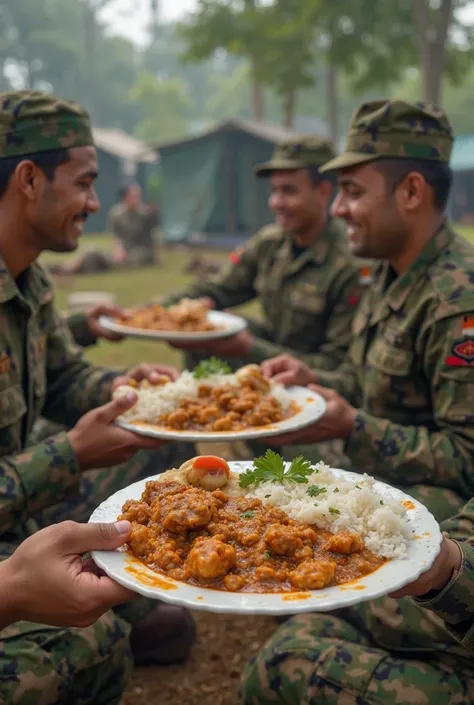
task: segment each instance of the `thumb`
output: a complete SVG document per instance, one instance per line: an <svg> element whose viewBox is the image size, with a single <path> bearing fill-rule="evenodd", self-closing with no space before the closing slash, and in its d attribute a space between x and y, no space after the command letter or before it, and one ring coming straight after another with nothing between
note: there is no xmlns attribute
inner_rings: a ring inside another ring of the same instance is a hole
<svg viewBox="0 0 474 705"><path fill-rule="evenodd" d="M335 394L334 390L322 387L315 384L311 384L307 386L311 390L317 393L327 401L331 401Z"/></svg>
<svg viewBox="0 0 474 705"><path fill-rule="evenodd" d="M131 524L127 521L119 521L115 523L98 523L80 524L72 522L64 522L59 542L61 549L66 553L71 553L80 554L95 550L114 550L126 542L129 537L131 529Z"/></svg>
<svg viewBox="0 0 474 705"><path fill-rule="evenodd" d="M109 424L115 421L120 415L134 407L138 400L138 395L132 391L128 391L125 393L120 393L111 401L97 410L98 412L97 417L97 421L104 424Z"/></svg>

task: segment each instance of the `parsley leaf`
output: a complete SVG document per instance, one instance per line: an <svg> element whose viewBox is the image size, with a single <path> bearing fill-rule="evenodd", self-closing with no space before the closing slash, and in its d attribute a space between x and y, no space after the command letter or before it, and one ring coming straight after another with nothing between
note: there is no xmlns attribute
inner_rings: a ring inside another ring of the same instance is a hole
<svg viewBox="0 0 474 705"><path fill-rule="evenodd" d="M264 456L255 459L253 463L253 468L239 475L239 483L240 487L245 488L251 485L257 485L265 482L280 483L288 481L300 484L308 483L308 476L314 473L310 462L301 456L296 457L289 466L285 468L285 463L281 455L271 450L267 450Z"/></svg>
<svg viewBox="0 0 474 705"><path fill-rule="evenodd" d="M245 511L247 512L243 512L241 516L246 519L250 519L254 517L255 516L255 512L253 511Z"/></svg>
<svg viewBox="0 0 474 705"><path fill-rule="evenodd" d="M339 493L340 491L338 487L335 488L333 493Z"/></svg>
<svg viewBox="0 0 474 705"><path fill-rule="evenodd" d="M265 559L270 559L271 557L271 555L269 551L265 551L264 554L263 553Z"/></svg>
<svg viewBox="0 0 474 705"><path fill-rule="evenodd" d="M329 508L330 514L335 515L340 515L340 510L339 510L335 508L331 507Z"/></svg>
<svg viewBox="0 0 474 705"><path fill-rule="evenodd" d="M311 497L315 497L319 496L319 495L327 492L327 489L316 485L311 485L307 490L307 494Z"/></svg>
<svg viewBox="0 0 474 705"><path fill-rule="evenodd" d="M215 357L210 357L212 358L202 360L195 368L193 372L194 379L202 379L213 375L226 374L230 374L232 371L231 367L225 362Z"/></svg>

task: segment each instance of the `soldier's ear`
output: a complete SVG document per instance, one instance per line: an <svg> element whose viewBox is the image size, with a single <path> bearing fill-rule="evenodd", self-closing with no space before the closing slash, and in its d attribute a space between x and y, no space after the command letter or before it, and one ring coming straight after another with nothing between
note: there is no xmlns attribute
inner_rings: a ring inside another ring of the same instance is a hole
<svg viewBox="0 0 474 705"><path fill-rule="evenodd" d="M13 177L15 179L16 185L25 198L31 201L37 200L42 190L45 176L41 169L35 164L31 160L25 159L18 164L15 170Z"/></svg>
<svg viewBox="0 0 474 705"><path fill-rule="evenodd" d="M399 196L405 209L409 211L415 211L425 202L427 185L422 175L416 172L410 172L398 187Z"/></svg>

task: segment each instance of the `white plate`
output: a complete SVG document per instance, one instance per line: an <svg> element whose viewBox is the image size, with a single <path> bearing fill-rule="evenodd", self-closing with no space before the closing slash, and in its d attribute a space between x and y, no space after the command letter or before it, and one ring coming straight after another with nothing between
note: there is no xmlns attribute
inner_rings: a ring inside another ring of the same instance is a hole
<svg viewBox="0 0 474 705"><path fill-rule="evenodd" d="M128 423L119 419L116 423L123 428L134 432L138 434L160 439L188 442L217 442L258 439L264 439L284 433L300 430L318 421L324 414L326 410L326 402L320 394L303 387L288 387L287 391L293 400L301 407L301 411L286 420L268 426L240 431L202 432L186 430L178 431L163 427L153 426L149 424Z"/></svg>
<svg viewBox="0 0 474 705"><path fill-rule="evenodd" d="M148 598L159 599L172 604L217 613L242 614L267 614L280 615L333 610L374 599L401 588L415 580L432 565L440 550L442 536L437 522L424 506L402 492L384 483L378 482L373 487L387 500L410 501L412 508L407 511L407 520L415 538L409 542L407 559L393 559L375 572L349 584L320 590L298 593L272 594L232 593L196 587L175 581L154 572L122 550L110 552L94 551L92 555L95 562L108 575L122 585ZM129 499L139 499L145 487L146 479L117 492L99 506L91 516L90 522L115 522L125 501ZM335 476L354 481L360 480L359 474L333 469ZM229 464L234 472L243 472L252 466L252 462L234 462Z"/></svg>
<svg viewBox="0 0 474 705"><path fill-rule="evenodd" d="M208 315L208 319L212 324L222 327L216 330L196 332L183 332L171 331L149 330L131 327L118 323L112 318L105 316L99 317L99 324L107 330L128 337L132 337L150 339L173 342L202 342L227 338L235 335L241 332L247 328L247 321L243 318L227 312L219 311L209 311Z"/></svg>

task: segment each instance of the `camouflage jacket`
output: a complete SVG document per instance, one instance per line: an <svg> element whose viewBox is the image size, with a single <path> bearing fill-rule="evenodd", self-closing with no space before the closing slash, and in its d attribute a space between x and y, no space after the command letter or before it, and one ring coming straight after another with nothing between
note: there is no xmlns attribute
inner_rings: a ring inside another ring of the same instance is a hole
<svg viewBox="0 0 474 705"><path fill-rule="evenodd" d="M238 263L230 265L223 274L211 279L202 281L186 290L166 299L166 304L175 302L185 295L194 298L211 296L219 309L234 307L258 298L263 310L263 337L255 337L251 356L254 361L261 361L285 352L297 354L313 366L322 369L335 369L342 361L350 341L350 328L359 297L359 282L355 263L346 246L345 236L336 221L330 221L315 245L299 256L295 257L291 238L277 226L266 226L250 240Z"/></svg>
<svg viewBox="0 0 474 705"><path fill-rule="evenodd" d="M472 651L474 650L474 499L471 499L458 515L442 523L441 528L448 534L450 538L457 541L463 555L463 561L460 569L453 577L449 584L440 592L425 599L414 600L421 606L431 610L443 619L449 632L466 648Z"/></svg>
<svg viewBox="0 0 474 705"><path fill-rule="evenodd" d="M399 485L428 484L452 489L468 500L474 493L474 247L446 227L436 234L410 268L395 280L386 263L380 266L372 286L363 296L353 326L353 340L346 360L336 372L320 372L318 376L321 385L335 388L358 409L355 427L346 444L346 452L357 469L378 474Z"/></svg>
<svg viewBox="0 0 474 705"><path fill-rule="evenodd" d="M35 263L19 279L21 291L5 267L4 261L0 260L0 535L7 532L20 538L25 535L27 520L46 507L56 503L79 489L79 467L66 433L62 433L45 442L31 447L26 446L34 423L40 415L58 423L73 426L84 413L107 401L110 396L111 382L117 373L93 367L84 360L80 350L74 343L66 324L60 319L53 302L53 291L46 274L39 264Z"/></svg>
<svg viewBox="0 0 474 705"><path fill-rule="evenodd" d="M92 335L89 329L87 317L84 313L75 313L68 316L66 322L69 329L76 344L82 347L89 347L95 345L97 341L96 337Z"/></svg>
<svg viewBox="0 0 474 705"><path fill-rule="evenodd" d="M122 243L125 249L128 253L138 250L148 251L151 255L154 251L153 230L156 220L155 214L145 205L140 205L136 211L130 211L122 204L117 204L111 208L108 217L108 228Z"/></svg>

